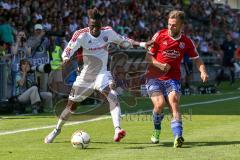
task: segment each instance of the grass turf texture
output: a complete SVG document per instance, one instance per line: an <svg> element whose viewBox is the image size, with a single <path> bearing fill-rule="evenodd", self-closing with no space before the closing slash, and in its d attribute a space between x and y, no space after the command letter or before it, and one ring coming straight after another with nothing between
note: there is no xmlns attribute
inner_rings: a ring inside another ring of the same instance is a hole
<svg viewBox="0 0 240 160"><path fill-rule="evenodd" d="M102 120L98 121L64 127L61 134L57 138L54 143L48 145L43 143L43 138L53 129L41 129L41 130L5 135L0 135L0 159L17 160L40 160L51 159L55 160L100 159L108 160L113 159L186 159L192 160L207 159L240 159L240 136L239 132L240 124L240 98L237 99L207 104L200 104L182 108L183 113L184 131L185 142L183 148L177 149L172 148L173 144L173 136L170 127L170 116L166 116L162 124L162 132L160 136L160 144L150 144L150 138L152 131L152 125L150 112L143 115L128 115L123 117L122 124L123 128L127 130L127 136L121 143L113 143L113 131L111 119ZM0 133L21 129L40 127L48 125L55 125L57 118L48 114L41 114L36 116L24 116L2 115L0 118ZM182 96L181 105L187 104L240 96L240 91L233 88L231 90L223 85L222 94L189 96ZM83 150L78 150L73 148L70 143L70 138L73 132L79 129L84 130L90 134L91 138L91 142L88 149ZM128 112L151 110L151 102L143 98L137 99L137 106L132 108ZM123 105L123 112L128 107ZM168 113L167 109L165 112Z"/></svg>

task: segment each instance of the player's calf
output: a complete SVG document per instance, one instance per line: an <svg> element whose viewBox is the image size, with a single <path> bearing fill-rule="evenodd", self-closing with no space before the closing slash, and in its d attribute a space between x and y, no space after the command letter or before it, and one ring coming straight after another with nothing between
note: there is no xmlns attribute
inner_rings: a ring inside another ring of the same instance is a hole
<svg viewBox="0 0 240 160"><path fill-rule="evenodd" d="M159 143L159 140L161 128L161 123L164 117L164 113L163 112L159 114L155 112L153 112L153 118L154 128L153 133L151 137L151 142L155 144Z"/></svg>
<svg viewBox="0 0 240 160"><path fill-rule="evenodd" d="M182 135L183 126L182 128L182 122L183 121L179 120L173 119L175 120L172 120L171 124L171 128L174 135L174 143L173 147L176 148L182 147L184 140L183 136Z"/></svg>

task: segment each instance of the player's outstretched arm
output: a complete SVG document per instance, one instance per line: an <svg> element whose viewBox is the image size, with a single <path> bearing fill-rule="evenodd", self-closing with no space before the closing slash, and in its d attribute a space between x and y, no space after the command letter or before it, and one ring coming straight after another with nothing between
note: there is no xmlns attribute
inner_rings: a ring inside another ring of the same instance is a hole
<svg viewBox="0 0 240 160"><path fill-rule="evenodd" d="M122 48L123 48L127 49L132 47L133 46L139 46L145 48L147 48L148 47L147 42L139 42L134 40L127 37L124 37L117 33L112 29L111 30L110 34L111 40L112 42L118 45Z"/></svg>
<svg viewBox="0 0 240 160"><path fill-rule="evenodd" d="M207 82L208 80L208 76L205 66L203 62L200 58L196 58L198 59L195 59L195 63L197 67L200 72L200 76L203 82Z"/></svg>
<svg viewBox="0 0 240 160"><path fill-rule="evenodd" d="M129 39L129 42L134 46L138 46L146 49L151 46L153 45L154 41L152 40L145 42L139 42L132 39Z"/></svg>

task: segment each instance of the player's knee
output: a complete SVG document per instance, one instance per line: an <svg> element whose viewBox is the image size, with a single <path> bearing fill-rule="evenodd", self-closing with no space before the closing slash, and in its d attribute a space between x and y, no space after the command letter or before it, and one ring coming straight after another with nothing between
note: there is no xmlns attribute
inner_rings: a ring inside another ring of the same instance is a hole
<svg viewBox="0 0 240 160"><path fill-rule="evenodd" d="M157 105L155 107L154 105L154 110L156 113L160 113L162 111L162 107Z"/></svg>
<svg viewBox="0 0 240 160"><path fill-rule="evenodd" d="M154 104L154 107L158 109L162 109L164 105L164 101L160 100L158 101Z"/></svg>
<svg viewBox="0 0 240 160"><path fill-rule="evenodd" d="M77 108L77 103L72 101L68 101L68 103L66 107L71 111L69 112L75 112Z"/></svg>

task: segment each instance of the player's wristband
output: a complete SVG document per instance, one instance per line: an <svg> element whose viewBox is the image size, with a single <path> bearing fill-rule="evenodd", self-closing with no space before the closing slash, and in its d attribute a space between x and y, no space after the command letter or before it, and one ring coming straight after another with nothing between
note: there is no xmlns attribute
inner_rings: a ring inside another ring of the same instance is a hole
<svg viewBox="0 0 240 160"><path fill-rule="evenodd" d="M145 48L146 44L146 42L141 42L140 41L139 46Z"/></svg>

